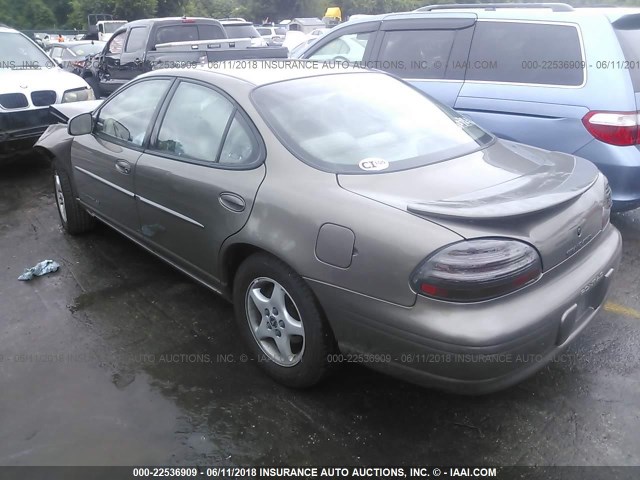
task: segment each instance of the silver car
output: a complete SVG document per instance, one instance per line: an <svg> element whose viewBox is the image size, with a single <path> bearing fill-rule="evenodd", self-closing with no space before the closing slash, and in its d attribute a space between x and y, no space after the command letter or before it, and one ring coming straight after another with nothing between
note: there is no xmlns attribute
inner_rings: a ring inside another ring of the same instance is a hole
<svg viewBox="0 0 640 480"><path fill-rule="evenodd" d="M589 161L498 139L409 85L387 74L355 69L324 69L298 63L288 68L256 68L248 70L161 70L138 77L96 108L96 103L58 106L58 117L72 120L50 127L36 145L51 157L58 212L65 230L72 235L86 232L98 218L202 284L232 300L239 329L254 360L275 379L289 386L304 387L317 383L339 362L358 362L417 383L463 393L485 393L509 386L533 374L566 348L597 314L609 289L621 252L621 235L609 222L612 195L605 178Z"/></svg>

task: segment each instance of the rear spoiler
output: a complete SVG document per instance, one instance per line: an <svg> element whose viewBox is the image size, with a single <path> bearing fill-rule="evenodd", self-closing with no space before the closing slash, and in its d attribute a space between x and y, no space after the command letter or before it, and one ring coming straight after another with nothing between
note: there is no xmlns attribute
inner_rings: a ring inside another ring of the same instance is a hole
<svg viewBox="0 0 640 480"><path fill-rule="evenodd" d="M620 17L612 22L613 28L621 30L633 30L640 29L640 11L636 12L638 13L627 14Z"/></svg>
<svg viewBox="0 0 640 480"><path fill-rule="evenodd" d="M67 124L70 119L83 113L92 112L104 101L102 100L92 100L88 101L85 101L51 105L49 108L50 115L59 123Z"/></svg>

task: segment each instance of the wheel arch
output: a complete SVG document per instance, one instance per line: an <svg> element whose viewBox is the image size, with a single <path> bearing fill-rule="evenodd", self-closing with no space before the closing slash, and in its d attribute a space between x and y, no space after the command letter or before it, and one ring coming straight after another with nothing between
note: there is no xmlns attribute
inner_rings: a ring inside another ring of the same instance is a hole
<svg viewBox="0 0 640 480"><path fill-rule="evenodd" d="M264 253L274 257L288 265L286 261L267 249L255 245L250 243L243 242L239 242L224 246L220 262L221 268L220 270L222 283L227 286L230 295L233 295L233 282L238 269L243 262L252 255L258 253Z"/></svg>
<svg viewBox="0 0 640 480"><path fill-rule="evenodd" d="M281 262L300 276L304 281L304 276L289 262L281 256L267 248L250 243L244 242L238 242L223 247L223 252L221 256L221 279L227 290L231 299L233 296L233 285L236 274L240 266L246 259L255 254L259 253L263 253L272 257ZM319 301L314 292L315 300L326 319L326 313Z"/></svg>

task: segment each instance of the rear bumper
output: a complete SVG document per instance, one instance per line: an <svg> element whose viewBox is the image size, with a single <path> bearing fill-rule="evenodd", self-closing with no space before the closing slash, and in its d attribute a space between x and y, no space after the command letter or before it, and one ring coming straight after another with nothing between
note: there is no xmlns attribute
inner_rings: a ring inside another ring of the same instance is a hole
<svg viewBox="0 0 640 480"><path fill-rule="evenodd" d="M10 157L30 150L37 140L53 121L48 108L49 107L15 112L0 112L0 159Z"/></svg>
<svg viewBox="0 0 640 480"><path fill-rule="evenodd" d="M343 354L338 360L359 361L370 367L422 385L465 394L483 394L509 387L533 374L561 354L595 316L603 304L621 255L621 235L611 224L590 246L545 274L538 282L515 293L496 300L471 304L452 304L418 296L413 307L404 307L310 280L310 284L324 307Z"/></svg>

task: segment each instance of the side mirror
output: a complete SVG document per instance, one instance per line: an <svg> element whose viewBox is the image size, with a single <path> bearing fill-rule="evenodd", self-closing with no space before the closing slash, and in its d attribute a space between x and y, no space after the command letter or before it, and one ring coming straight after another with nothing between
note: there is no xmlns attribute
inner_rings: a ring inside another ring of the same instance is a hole
<svg viewBox="0 0 640 480"><path fill-rule="evenodd" d="M83 113L73 118L69 121L68 128L68 133L74 136L83 135L92 133L93 129L93 118L91 113Z"/></svg>

